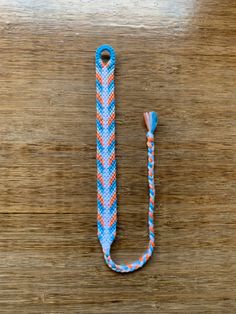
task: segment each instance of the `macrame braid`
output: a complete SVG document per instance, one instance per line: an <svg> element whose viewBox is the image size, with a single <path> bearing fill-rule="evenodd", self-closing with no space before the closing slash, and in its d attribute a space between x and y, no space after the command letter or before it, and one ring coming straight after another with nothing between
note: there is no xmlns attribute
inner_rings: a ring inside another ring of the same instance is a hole
<svg viewBox="0 0 236 314"><path fill-rule="evenodd" d="M128 272L132 272L142 267L151 257L154 247L154 236L153 217L155 196L154 177L154 132L158 122L157 114L154 112L144 113L144 119L148 130L147 135L148 159L149 204L148 220L149 232L149 244L144 254L137 260L130 264L124 264L118 265L111 259L110 252L112 243L116 235L117 213L116 178L115 140L115 108L114 85L115 53L112 47L104 45L97 49L96 54L96 96L97 116L96 120L97 130L97 206L98 210L97 215L98 238L102 246L105 260L108 266L114 271L123 273ZM102 59L102 51L108 51L110 55L109 61L105 64Z"/></svg>

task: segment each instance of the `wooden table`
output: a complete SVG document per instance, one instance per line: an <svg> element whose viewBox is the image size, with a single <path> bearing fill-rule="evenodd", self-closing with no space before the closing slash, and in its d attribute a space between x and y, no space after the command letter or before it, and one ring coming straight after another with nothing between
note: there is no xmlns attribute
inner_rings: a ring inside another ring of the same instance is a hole
<svg viewBox="0 0 236 314"><path fill-rule="evenodd" d="M236 157L236 2L231 0L122 0L108 1L62 0L52 1L0 0L0 97L0 168L0 313L66 313L108 313L189 313L236 313L236 174L235 169ZM145 131L142 112L153 110L158 112L160 121L156 139L156 162L158 211L156 218L157 245L154 256L145 268L133 274L121 275L110 271L104 263L101 249L96 236L95 84L94 52L103 43L111 44L117 52L116 85L117 115L117 141L119 217L117 240L113 247L112 255L117 262L134 261L144 250L147 243L147 192Z"/></svg>

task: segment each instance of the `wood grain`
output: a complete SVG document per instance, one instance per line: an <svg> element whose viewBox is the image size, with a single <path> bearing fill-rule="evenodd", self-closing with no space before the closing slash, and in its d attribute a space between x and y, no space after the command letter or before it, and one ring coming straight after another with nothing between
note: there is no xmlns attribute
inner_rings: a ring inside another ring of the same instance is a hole
<svg viewBox="0 0 236 314"><path fill-rule="evenodd" d="M0 0L0 96L0 139L0 313L71 313L236 313L236 211L236 171L236 122L236 2L229 0L130 0L101 1L66 0L48 1ZM112 272L105 266L96 234L95 94L95 82L94 53L96 48L103 43L111 44L117 52L116 85L117 113L117 145L119 204L118 236L113 251L114 258L119 262L134 260L144 249L147 242L147 190L145 133L142 116L144 111L157 110L160 120L156 141L156 166L158 197L158 212L156 216L157 248L151 262L139 272L124 276Z"/></svg>

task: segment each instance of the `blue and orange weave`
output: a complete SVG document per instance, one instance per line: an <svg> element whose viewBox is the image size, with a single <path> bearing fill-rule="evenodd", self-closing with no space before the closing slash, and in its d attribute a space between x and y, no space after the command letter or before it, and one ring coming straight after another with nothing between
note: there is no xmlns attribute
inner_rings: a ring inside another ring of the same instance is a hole
<svg viewBox="0 0 236 314"><path fill-rule="evenodd" d="M149 243L147 248L143 255L135 261L129 264L116 264L112 259L110 253L112 244L115 239L116 233L117 218L116 171L115 144L115 97L114 90L115 86L114 82L115 58L115 53L112 47L107 45L101 45L96 52L96 100L97 114L96 118L97 132L97 216L98 238L101 244L105 260L108 266L114 271L122 273L132 272L142 267L150 258L153 252L155 240L153 218L155 197L154 174L154 132L158 122L158 118L156 112L150 112L144 113L144 119L148 130L147 135L148 159L149 206L148 216L149 238ZM102 53L108 50L110 58L108 62L103 62Z"/></svg>

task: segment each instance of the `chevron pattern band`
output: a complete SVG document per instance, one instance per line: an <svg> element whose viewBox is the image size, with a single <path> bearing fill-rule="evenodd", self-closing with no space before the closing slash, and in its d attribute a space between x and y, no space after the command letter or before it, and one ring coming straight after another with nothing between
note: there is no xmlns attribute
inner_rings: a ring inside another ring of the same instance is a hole
<svg viewBox="0 0 236 314"><path fill-rule="evenodd" d="M114 90L115 86L114 81L115 59L116 59L115 53L112 47L107 45L103 45L98 48L96 52L96 103L97 113L96 117L97 135L97 218L98 238L101 244L105 260L108 266L116 272L125 273L134 271L142 267L150 258L153 252L155 240L153 218L155 197L154 176L154 132L158 122L158 118L156 112L149 112L144 114L144 119L148 130L147 135L148 159L149 206L148 216L149 236L149 243L147 248L143 255L137 260L129 264L116 264L112 259L110 255L111 246L116 236L117 214L116 177L115 139L115 97ZM110 56L109 62L105 63L102 59L102 51L108 51Z"/></svg>

